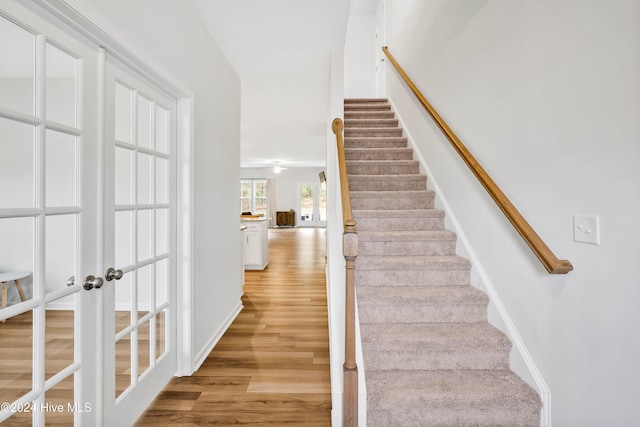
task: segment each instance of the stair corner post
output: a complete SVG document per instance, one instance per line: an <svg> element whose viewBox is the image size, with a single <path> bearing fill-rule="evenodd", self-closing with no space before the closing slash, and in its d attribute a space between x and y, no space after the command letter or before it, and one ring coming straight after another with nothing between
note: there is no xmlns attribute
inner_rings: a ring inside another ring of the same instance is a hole
<svg viewBox="0 0 640 427"><path fill-rule="evenodd" d="M346 278L345 325L345 361L343 367L344 395L343 398L343 427L357 427L358 423L358 371L356 362L355 339L355 263L358 252L358 236L355 228L356 222L352 219L348 219L344 224L343 243L343 252L346 264Z"/></svg>

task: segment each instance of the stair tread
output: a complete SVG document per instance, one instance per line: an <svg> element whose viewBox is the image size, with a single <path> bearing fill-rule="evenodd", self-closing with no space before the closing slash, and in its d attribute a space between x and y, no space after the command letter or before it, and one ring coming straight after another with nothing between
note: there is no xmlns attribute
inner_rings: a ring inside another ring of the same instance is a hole
<svg viewBox="0 0 640 427"><path fill-rule="evenodd" d="M517 405L523 405L531 409L534 414L541 408L541 402L535 391L516 375L508 370L434 370L412 371L389 371L380 370L367 372L368 407L376 411L400 411L411 408L412 412L417 409L434 409L439 407L456 408L463 410L476 409L487 412L491 407L499 406L508 409Z"/></svg>
<svg viewBox="0 0 640 427"><path fill-rule="evenodd" d="M365 306L373 306L400 305L404 307L412 305L442 305L446 304L467 305L486 305L489 301L488 296L480 290L468 285L462 286L442 286L420 287L403 287L389 286L369 287L363 286L358 288L358 304Z"/></svg>
<svg viewBox="0 0 640 427"><path fill-rule="evenodd" d="M380 231L370 231L358 231L359 240L362 241L446 241L455 240L457 236L454 232L447 230L429 230L407 231L398 230Z"/></svg>
<svg viewBox="0 0 640 427"><path fill-rule="evenodd" d="M361 218L399 218L403 219L410 218L444 218L445 212L440 209L417 209L393 210L361 209L363 210L353 210L352 212L354 219Z"/></svg>
<svg viewBox="0 0 640 427"><path fill-rule="evenodd" d="M511 347L511 342L502 332L487 323L399 323L395 324L381 323L362 323L360 327L363 345L368 349L385 349L406 350L413 349L436 350L466 348L474 348L478 349L490 347L497 347L501 350L508 351Z"/></svg>
<svg viewBox="0 0 640 427"><path fill-rule="evenodd" d="M386 191L380 190L382 191L351 191L350 194L352 198L356 198L360 197L364 198L371 197L378 198L382 197L389 198L414 197L432 197L436 194L431 190L410 190L404 191L400 190Z"/></svg>
<svg viewBox="0 0 640 427"><path fill-rule="evenodd" d="M401 136L377 136L345 136L344 138L345 142L371 141L396 141L401 140L404 142L408 142L408 138Z"/></svg>
<svg viewBox="0 0 640 427"><path fill-rule="evenodd" d="M371 136L357 137L345 136L344 139L345 143L345 147L350 148L354 147L369 148L386 148L390 147L399 148L406 148L409 140L405 137L399 136L387 136L389 137Z"/></svg>
<svg viewBox="0 0 640 427"><path fill-rule="evenodd" d="M470 268L470 262L465 258L456 255L432 256L411 255L397 256L361 256L357 257L356 265L358 269L365 270L377 270L390 269L413 270L448 269L466 269Z"/></svg>
<svg viewBox="0 0 640 427"><path fill-rule="evenodd" d="M372 102L368 103L358 103L346 104L344 108L345 112L348 111L357 111L373 109L378 109L391 110L390 104L383 102Z"/></svg>
<svg viewBox="0 0 640 427"><path fill-rule="evenodd" d="M349 125L350 126L358 124L365 124L374 123L378 124L383 122L392 124L388 127L397 127L398 119L392 118L349 118L345 118L344 122L345 126Z"/></svg>
<svg viewBox="0 0 640 427"><path fill-rule="evenodd" d="M382 165L386 166L393 165L414 165L419 164L419 160L415 160L410 160L346 160L347 168L350 166L354 166L358 165L359 166L366 165L371 166Z"/></svg>
<svg viewBox="0 0 640 427"><path fill-rule="evenodd" d="M359 103L378 102L388 102L388 98L377 98L373 97L375 98L345 98L344 101L346 103Z"/></svg>
<svg viewBox="0 0 640 427"><path fill-rule="evenodd" d="M387 175L379 174L373 175L369 175L361 174L353 175L349 174L347 175L349 180L376 180L385 181L390 179L399 180L423 180L428 177L424 174L416 173L418 174L407 174ZM421 191L419 190L411 190L414 191ZM374 189L370 191L375 191Z"/></svg>
<svg viewBox="0 0 640 427"><path fill-rule="evenodd" d="M381 153L398 152L402 152L404 153L409 152L413 152L412 148L401 147L383 148L369 148L371 147L357 148L352 147L350 148L344 148L345 153Z"/></svg>
<svg viewBox="0 0 640 427"><path fill-rule="evenodd" d="M345 120L350 119L369 117L393 119L396 115L392 110L364 110L360 111L356 110L346 110L344 113Z"/></svg>
<svg viewBox="0 0 640 427"><path fill-rule="evenodd" d="M344 130L355 131L364 131L373 133L382 131L384 134L384 131L402 131L402 128L396 126L380 127L370 128L372 127L358 127L352 126L347 129Z"/></svg>

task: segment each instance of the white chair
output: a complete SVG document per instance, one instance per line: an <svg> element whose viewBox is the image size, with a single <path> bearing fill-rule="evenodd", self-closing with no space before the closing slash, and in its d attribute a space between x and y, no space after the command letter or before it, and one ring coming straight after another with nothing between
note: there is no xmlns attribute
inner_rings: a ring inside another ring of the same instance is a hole
<svg viewBox="0 0 640 427"><path fill-rule="evenodd" d="M20 280L31 276L31 273L22 271L23 272L4 272L0 273L0 280L2 288L1 291L1 299L2 309L6 308L7 304L7 292L8 284L13 281L18 291L20 297L23 302L26 298L21 285Z"/></svg>

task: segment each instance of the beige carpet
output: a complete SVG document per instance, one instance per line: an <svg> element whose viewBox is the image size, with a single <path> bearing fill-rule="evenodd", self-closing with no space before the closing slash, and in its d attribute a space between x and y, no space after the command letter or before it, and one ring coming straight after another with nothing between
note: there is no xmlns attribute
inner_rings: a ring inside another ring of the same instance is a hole
<svg viewBox="0 0 640 427"><path fill-rule="evenodd" d="M345 147L352 202L359 238L359 254L356 264L356 283L367 392L367 426L539 426L541 399L531 388L509 369L510 339L487 322L487 295L470 285L470 261L455 255L456 234L444 229L444 212L434 208L434 192L427 190L426 177L420 173L419 166L387 101L374 99L345 99Z"/></svg>

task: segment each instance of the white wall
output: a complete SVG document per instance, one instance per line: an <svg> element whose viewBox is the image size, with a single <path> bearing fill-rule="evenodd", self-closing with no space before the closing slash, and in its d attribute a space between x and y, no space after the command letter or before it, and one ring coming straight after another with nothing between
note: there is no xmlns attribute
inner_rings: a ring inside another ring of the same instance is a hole
<svg viewBox="0 0 640 427"><path fill-rule="evenodd" d="M376 45L376 18L375 14L363 14L353 15L349 16L344 52L344 88L345 98L367 98L374 97L376 92L375 70L376 64L376 57L375 53Z"/></svg>
<svg viewBox="0 0 640 427"><path fill-rule="evenodd" d="M127 39L133 42L140 51L144 52L167 74L194 94L195 114L194 128L195 220L195 246L194 251L195 273L195 354L206 352L240 304L239 284L241 280L239 269L227 267L240 264L240 245L238 216L240 119L240 80L222 55L192 8L182 2L167 0L115 0L107 2L100 0L86 0L88 4L101 14Z"/></svg>
<svg viewBox="0 0 640 427"><path fill-rule="evenodd" d="M640 322L640 282L637 264L640 253L640 230L632 225L640 207L640 122L640 1L620 0L615 2L560 0L486 0L471 2L387 0L387 42L393 55L559 258L569 259L576 269L567 275L549 276L409 93L394 71L387 71L388 92L452 207L552 393L554 426L632 426L639 419L640 338L636 327ZM572 215L591 214L600 216L601 242L599 246L572 242ZM513 368L526 377L521 365Z"/></svg>
<svg viewBox="0 0 640 427"><path fill-rule="evenodd" d="M276 211L287 211L291 209L295 210L296 214L299 212L297 196L298 188L298 183L308 182L319 183L319 173L327 168L316 168L312 167L306 168L287 168L276 174L269 170L262 168L241 168L241 178L262 178L266 179L271 178L275 179L276 185ZM239 205L239 191L238 193L238 207ZM295 223L299 223L298 218Z"/></svg>

